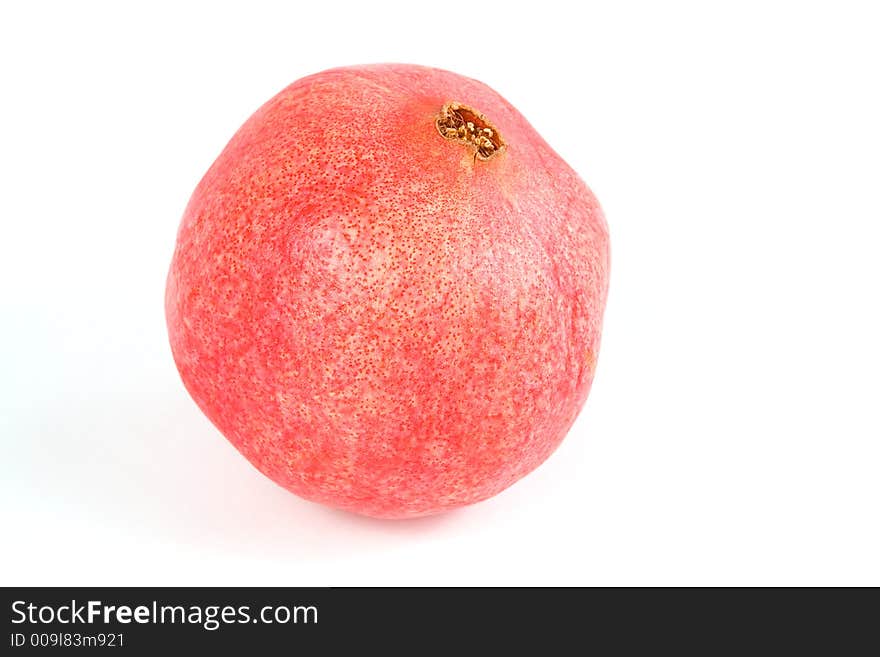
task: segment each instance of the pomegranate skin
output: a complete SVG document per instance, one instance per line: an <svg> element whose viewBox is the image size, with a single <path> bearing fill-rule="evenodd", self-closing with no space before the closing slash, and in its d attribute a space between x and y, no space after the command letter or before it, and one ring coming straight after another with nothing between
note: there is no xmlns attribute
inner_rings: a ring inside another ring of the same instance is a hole
<svg viewBox="0 0 880 657"><path fill-rule="evenodd" d="M511 105L486 85L450 72L413 65L387 64L334 69L298 80L265 104L240 128L198 185L182 217L166 287L166 317L173 355L184 384L202 411L252 464L271 479L303 498L369 516L399 519L441 512L492 497L537 467L558 447L586 400L594 375L608 283L609 245L605 218L593 193ZM479 153L472 143L442 136L437 120L452 101L481 113L496 143Z"/></svg>

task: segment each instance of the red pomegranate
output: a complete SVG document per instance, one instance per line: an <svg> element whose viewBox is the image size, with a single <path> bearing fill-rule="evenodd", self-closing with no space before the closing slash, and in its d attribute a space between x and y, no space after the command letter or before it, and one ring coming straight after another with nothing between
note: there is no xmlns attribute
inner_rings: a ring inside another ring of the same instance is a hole
<svg viewBox="0 0 880 657"><path fill-rule="evenodd" d="M587 398L596 363L609 271L608 231L600 206L586 185L508 102L484 84L444 70L397 64L338 68L298 80L265 104L240 128L196 188L183 217L167 282L166 309L171 348L184 384L203 412L250 462L271 479L303 498L375 517L404 518L441 512L492 497L540 465L560 444Z"/></svg>

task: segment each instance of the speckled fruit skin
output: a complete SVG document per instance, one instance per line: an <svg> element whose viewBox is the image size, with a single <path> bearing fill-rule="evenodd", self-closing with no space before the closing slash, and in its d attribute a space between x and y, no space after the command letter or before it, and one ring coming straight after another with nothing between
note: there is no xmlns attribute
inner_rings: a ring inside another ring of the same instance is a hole
<svg viewBox="0 0 880 657"><path fill-rule="evenodd" d="M171 348L184 384L203 412L250 462L271 479L303 498L377 518L405 518L437 513L492 497L540 465L559 445L586 400L594 374L608 282L608 232L603 214L592 192L510 104L483 83L446 71L411 65L371 65L330 70L296 81L264 105L242 126L200 182L185 210L167 282L166 311ZM442 137L434 123L442 105L455 100L480 111L501 133L507 146L486 161L477 159L471 145Z"/></svg>

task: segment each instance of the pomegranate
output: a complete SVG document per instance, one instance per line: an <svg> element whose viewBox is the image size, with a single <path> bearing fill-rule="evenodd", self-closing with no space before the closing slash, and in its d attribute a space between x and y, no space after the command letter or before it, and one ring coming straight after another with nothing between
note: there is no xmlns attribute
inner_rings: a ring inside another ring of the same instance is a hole
<svg viewBox="0 0 880 657"><path fill-rule="evenodd" d="M269 100L241 127L199 183L184 213L167 281L166 314L172 352L184 384L202 411L252 464L271 479L303 498L374 517L405 518L441 512L492 497L540 465L562 441L588 396L596 364L609 270L608 232L600 205L585 184L508 102L484 84L451 72L412 65L387 64L338 68L300 79Z"/></svg>

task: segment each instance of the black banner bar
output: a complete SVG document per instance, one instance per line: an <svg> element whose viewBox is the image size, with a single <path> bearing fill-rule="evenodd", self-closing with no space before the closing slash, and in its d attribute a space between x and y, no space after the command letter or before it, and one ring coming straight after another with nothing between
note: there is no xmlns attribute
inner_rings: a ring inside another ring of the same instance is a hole
<svg viewBox="0 0 880 657"><path fill-rule="evenodd" d="M465 655L488 650L490 655L513 649L518 654L528 647L543 655L567 654L597 648L626 653L638 649L700 649L714 653L717 649L786 650L805 641L814 649L825 647L837 653L862 644L861 635L876 647L876 640L867 634L877 616L876 590L804 589L510 589L411 588L383 589L345 588L2 588L5 624L2 654L16 655L41 649L155 654L159 651L242 651L245 655L261 649L310 650L312 654L341 654L357 647L372 654L421 654L442 649Z"/></svg>

